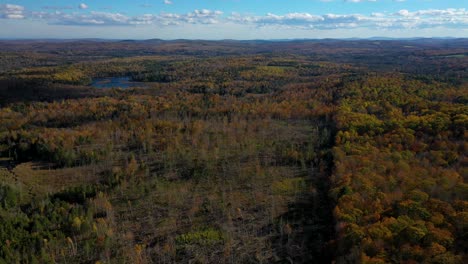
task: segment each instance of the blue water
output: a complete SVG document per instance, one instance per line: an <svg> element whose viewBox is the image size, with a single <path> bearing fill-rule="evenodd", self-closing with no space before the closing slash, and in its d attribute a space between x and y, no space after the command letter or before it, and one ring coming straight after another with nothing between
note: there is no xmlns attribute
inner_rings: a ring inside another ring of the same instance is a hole
<svg viewBox="0 0 468 264"><path fill-rule="evenodd" d="M138 82L134 82L130 81L130 77L126 76L128 77L115 77L95 78L93 79L91 85L92 86L96 88L129 88L138 86L142 86L142 84Z"/></svg>

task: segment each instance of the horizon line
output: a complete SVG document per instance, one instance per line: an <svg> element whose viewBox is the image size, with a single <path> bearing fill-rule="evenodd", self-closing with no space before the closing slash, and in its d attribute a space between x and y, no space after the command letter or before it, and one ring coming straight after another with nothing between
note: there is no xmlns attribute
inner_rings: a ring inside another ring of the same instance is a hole
<svg viewBox="0 0 468 264"><path fill-rule="evenodd" d="M439 37L435 36L431 37L385 37L375 36L373 37L356 37L336 38L332 37L320 38L273 38L269 39L265 38L261 39L238 39L230 38L220 39L186 38L150 38L146 39L132 38L16 38L0 37L0 41L51 41L55 40L62 41L78 41L82 40L95 41L148 41L152 40L167 41L269 41L273 42L278 41L295 41L300 40L304 41L311 40L412 40L425 39L448 40L453 40L468 39L468 37L450 37L452 36Z"/></svg>

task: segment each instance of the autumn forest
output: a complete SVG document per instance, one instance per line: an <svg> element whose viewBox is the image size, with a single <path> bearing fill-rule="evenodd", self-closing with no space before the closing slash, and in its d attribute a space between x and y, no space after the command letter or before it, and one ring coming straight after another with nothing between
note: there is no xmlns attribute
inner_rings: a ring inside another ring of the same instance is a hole
<svg viewBox="0 0 468 264"><path fill-rule="evenodd" d="M141 41L72 40L68 41L13 40L0 42L0 263L365 263L468 263L468 117L468 39L235 41L152 40Z"/></svg>

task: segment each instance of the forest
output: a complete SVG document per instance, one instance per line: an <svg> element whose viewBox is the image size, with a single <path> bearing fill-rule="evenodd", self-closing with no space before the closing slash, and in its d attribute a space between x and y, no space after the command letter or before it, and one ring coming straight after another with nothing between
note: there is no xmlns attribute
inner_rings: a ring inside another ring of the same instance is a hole
<svg viewBox="0 0 468 264"><path fill-rule="evenodd" d="M220 41L153 40L140 41L71 40L67 41L29 40L0 40L0 263L360 263L468 263L468 112L468 39L354 40ZM104 88L93 85L111 78L126 78L133 86Z"/></svg>

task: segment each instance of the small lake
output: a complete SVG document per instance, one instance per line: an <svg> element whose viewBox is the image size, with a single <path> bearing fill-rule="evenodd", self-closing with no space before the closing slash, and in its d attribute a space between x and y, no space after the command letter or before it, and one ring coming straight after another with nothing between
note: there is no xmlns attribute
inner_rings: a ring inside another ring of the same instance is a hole
<svg viewBox="0 0 468 264"><path fill-rule="evenodd" d="M134 82L129 79L131 78L127 76L125 77L115 77L95 78L93 79L91 85L92 86L96 88L130 88L140 86L138 87L145 86L140 82Z"/></svg>

